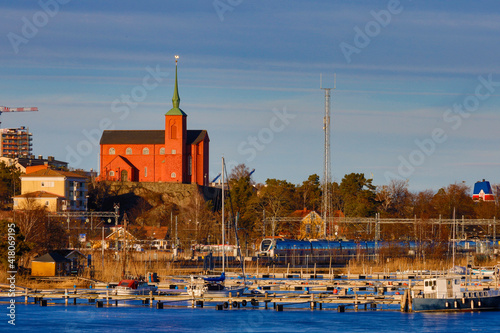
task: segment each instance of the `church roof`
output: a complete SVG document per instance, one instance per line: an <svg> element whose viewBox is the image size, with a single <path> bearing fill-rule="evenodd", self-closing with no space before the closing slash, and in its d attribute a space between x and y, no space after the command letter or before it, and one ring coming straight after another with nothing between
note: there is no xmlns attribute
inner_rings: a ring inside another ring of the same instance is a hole
<svg viewBox="0 0 500 333"><path fill-rule="evenodd" d="M204 140L205 137L208 136L207 131L205 130L188 130L187 133L187 144L190 145L194 145Z"/></svg>
<svg viewBox="0 0 500 333"><path fill-rule="evenodd" d="M101 146L103 144L165 144L165 130L104 130L100 142ZM203 140L208 135L206 130L187 130L187 144L190 145L196 144Z"/></svg>
<svg viewBox="0 0 500 333"><path fill-rule="evenodd" d="M165 144L165 130L104 130L100 142L101 146L103 144Z"/></svg>
<svg viewBox="0 0 500 333"><path fill-rule="evenodd" d="M131 168L134 169L136 169L136 167L126 158L120 155L117 155L108 165L113 163L117 163L114 161L120 160L122 161Z"/></svg>

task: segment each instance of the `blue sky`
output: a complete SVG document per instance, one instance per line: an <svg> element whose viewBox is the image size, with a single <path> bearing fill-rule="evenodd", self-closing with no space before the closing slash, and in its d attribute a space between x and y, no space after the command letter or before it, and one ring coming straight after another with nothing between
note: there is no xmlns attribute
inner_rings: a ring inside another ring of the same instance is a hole
<svg viewBox="0 0 500 333"><path fill-rule="evenodd" d="M207 129L210 137L210 177L219 173L222 154L231 164L244 163L255 171L254 178L258 183L274 177L301 184L310 174L323 172L323 135L324 93L318 85L321 72L325 86L333 85L333 72L337 76L336 90L332 92L332 120L331 147L333 180L340 181L346 173L362 172L377 185L387 184L390 177L408 179L411 190L438 189L451 183L465 181L469 186L483 178L499 184L499 141L500 71L498 57L500 46L500 3L493 1L324 1L260 1L238 0L168 1L108 1L44 0L0 3L0 106L38 106L39 112L1 114L2 127L28 126L34 137L33 153L68 161L73 168L98 169L98 141L103 126L118 129L162 129L164 113L170 109L173 90L174 55L179 53L179 78L181 107L188 115L188 129ZM122 96L136 96L132 104L123 104ZM158 81L152 81L151 72L156 70ZM151 85L144 89L144 79Z"/></svg>

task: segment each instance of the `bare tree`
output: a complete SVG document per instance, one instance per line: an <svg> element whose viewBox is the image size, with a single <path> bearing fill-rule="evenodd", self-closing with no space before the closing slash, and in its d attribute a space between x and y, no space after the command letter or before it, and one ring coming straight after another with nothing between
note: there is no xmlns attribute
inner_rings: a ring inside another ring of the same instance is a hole
<svg viewBox="0 0 500 333"><path fill-rule="evenodd" d="M16 222L25 238L25 241L29 242L33 241L37 234L39 234L41 230L43 222L46 217L46 212L45 207L41 206L38 202L33 196L27 195L24 200L20 202L20 206L24 209L16 215Z"/></svg>

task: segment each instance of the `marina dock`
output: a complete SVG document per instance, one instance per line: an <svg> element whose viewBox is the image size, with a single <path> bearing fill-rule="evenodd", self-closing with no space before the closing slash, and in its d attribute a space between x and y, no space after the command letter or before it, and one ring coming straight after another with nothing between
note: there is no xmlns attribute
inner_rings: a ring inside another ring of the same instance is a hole
<svg viewBox="0 0 500 333"><path fill-rule="evenodd" d="M75 305L94 305L98 307L106 307L117 306L129 303L160 309L171 307L212 307L218 310L247 308L283 310L292 309L335 310L339 312L369 310L392 310L411 311L411 291L418 293L423 289L423 279L433 275L409 272L402 274L388 274L354 275L344 276L324 274L289 274L285 273L252 275L246 278L250 283L248 291L243 294L230 294L226 297L215 297L208 295L200 297L191 297L184 291L189 282L189 278L173 277L158 285L158 292L145 295L114 295L112 285L96 283L91 289L21 290L16 292L17 303L34 304L45 306L54 304ZM498 282L488 276L479 276L470 281L462 280L470 290L485 290L498 288ZM226 282L235 285L241 284L242 280L232 276ZM9 297L7 292L0 292L0 299Z"/></svg>

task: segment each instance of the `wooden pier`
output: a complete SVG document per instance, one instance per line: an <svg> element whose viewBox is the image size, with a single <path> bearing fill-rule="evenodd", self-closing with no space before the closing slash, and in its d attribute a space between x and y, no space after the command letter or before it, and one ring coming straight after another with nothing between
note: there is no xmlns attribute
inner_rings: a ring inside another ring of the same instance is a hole
<svg viewBox="0 0 500 333"><path fill-rule="evenodd" d="M97 307L117 306L122 302L141 301L142 305L162 309L169 306L186 306L195 307L214 306L217 310L234 309L248 307L268 309L275 309L282 312L286 307L303 308L308 308L312 310L333 309L338 307L344 311L348 308L359 310L377 309L384 305L396 305L401 303L401 295L388 296L372 294L336 295L329 293L291 293L287 294L273 293L266 293L259 295L246 294L240 295L230 295L226 297L219 297L207 296L194 298L186 294L168 295L161 294L139 295L112 295L109 291L91 292L87 289L84 290L46 291L26 292L20 293L16 296L24 299L24 304L39 304L43 306L58 304L72 305L93 304ZM0 297L7 297L2 293Z"/></svg>
<svg viewBox="0 0 500 333"><path fill-rule="evenodd" d="M265 274L248 279L252 283L247 294L237 294L224 297L215 297L208 295L201 297L191 297L183 290L188 282L180 283L179 276L159 285L159 293L144 295L115 295L109 285L97 285L92 289L26 290L16 291L16 297L24 300L16 303L48 305L54 304L75 305L94 305L98 307L106 307L117 306L126 302L135 302L152 308L161 309L169 307L213 307L218 310L244 308L273 309L283 312L286 308L320 310L335 310L342 312L349 310L391 310L412 311L411 291L418 292L423 289L423 277L416 274L407 274L403 276L379 275L375 276L359 275L349 277L312 275L308 276L289 274ZM469 289L481 290L498 287L497 282L489 278L482 279L467 285ZM227 279L226 283L236 285L241 284L241 280ZM0 292L0 301L9 297L8 292Z"/></svg>

